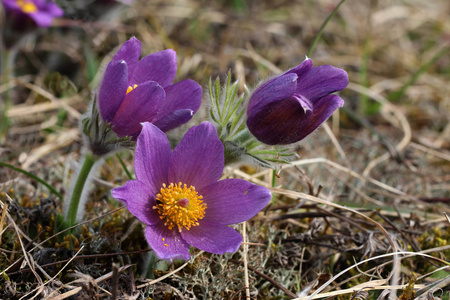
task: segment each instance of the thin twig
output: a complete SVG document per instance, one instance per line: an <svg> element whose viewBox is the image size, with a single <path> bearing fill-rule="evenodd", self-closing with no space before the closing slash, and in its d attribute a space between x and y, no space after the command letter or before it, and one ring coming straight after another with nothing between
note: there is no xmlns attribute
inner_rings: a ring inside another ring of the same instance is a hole
<svg viewBox="0 0 450 300"><path fill-rule="evenodd" d="M125 256L144 253L152 251L152 250L153 249L150 248L146 249L142 249L144 250L126 252L108 253L102 254L84 255L80 255L75 258L74 259L78 260L79 259L85 259L102 258L118 256ZM42 268L46 268L64 263L69 262L67 261L73 260L73 258L69 259L63 260L43 265L41 265ZM21 270L9 273L6 274L9 276L25 273L30 271L30 269L21 269Z"/></svg>
<svg viewBox="0 0 450 300"><path fill-rule="evenodd" d="M185 262L183 265L176 269L172 271L167 274L160 277L159 278L146 283L138 286L136 288L138 289L146 287L152 285L165 279L166 278L167 278L178 272L188 265L190 261Z"/></svg>
<svg viewBox="0 0 450 300"><path fill-rule="evenodd" d="M244 274L244 282L245 286L246 298L248 300L250 300L250 288L249 284L248 265L248 246L249 245L245 244L243 246L243 254ZM246 227L246 222L243 222L243 230L242 237L243 235L243 240L246 244L247 240Z"/></svg>
<svg viewBox="0 0 450 300"><path fill-rule="evenodd" d="M438 259L427 254L410 252L405 252L401 251L403 252L397 252L389 253L366 259L355 264L345 269L330 279L309 296L306 298L298 298L294 300L303 300L307 299L308 300L315 299L318 294L323 290L331 283L344 274L350 270L357 266L368 262L369 261L375 260L381 258L392 256L405 255L407 255L403 257L399 257L399 260L403 259L407 257L416 256L421 256L428 257L434 259ZM450 263L440 260L442 262L446 264L446 265L450 265Z"/></svg>
<svg viewBox="0 0 450 300"><path fill-rule="evenodd" d="M304 193L297 192L280 189L272 188L268 188L274 193L285 195L291 197L295 197L293 199L302 198L318 203L326 205L344 210L350 211L362 217L377 227L385 236L392 248L394 252L397 252L398 250L396 245L389 234L383 226L374 220L359 212L351 208L345 207L332 202L321 199Z"/></svg>
<svg viewBox="0 0 450 300"><path fill-rule="evenodd" d="M22 297L19 299L24 299L24 298L32 293L38 289L41 289L46 285L51 282L56 278L57 278L62 271L71 263L71 261L75 259L80 252L84 249L84 245L82 245L82 246L72 258L68 261L66 265L65 265L53 276L51 280L46 281L45 283L41 283L41 285L33 290L26 294ZM30 299L32 299L36 297L39 293L38 293Z"/></svg>
<svg viewBox="0 0 450 300"><path fill-rule="evenodd" d="M115 263L113 263L112 266L113 271L112 272L112 276L113 280L112 285L112 298L113 300L117 300L118 293L119 275L119 264Z"/></svg>
<svg viewBox="0 0 450 300"><path fill-rule="evenodd" d="M296 297L297 297L294 293L287 289L277 282L270 277L259 271L253 267L249 265L248 264L248 268L260 277L266 280L285 293L291 297L295 298ZM238 261L233 259L230 259L229 261L237 265L243 265L243 262Z"/></svg>

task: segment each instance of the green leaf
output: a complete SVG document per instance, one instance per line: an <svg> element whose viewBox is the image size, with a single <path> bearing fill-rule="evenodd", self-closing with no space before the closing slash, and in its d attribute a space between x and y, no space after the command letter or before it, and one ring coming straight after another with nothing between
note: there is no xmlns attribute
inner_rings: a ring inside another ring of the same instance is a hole
<svg viewBox="0 0 450 300"><path fill-rule="evenodd" d="M52 193L59 197L61 199L63 199L63 195L58 192L55 188L45 181L37 176L29 172L22 169L6 163L4 162L0 162L0 165L11 169L15 171L19 172L37 181L47 187L50 191Z"/></svg>

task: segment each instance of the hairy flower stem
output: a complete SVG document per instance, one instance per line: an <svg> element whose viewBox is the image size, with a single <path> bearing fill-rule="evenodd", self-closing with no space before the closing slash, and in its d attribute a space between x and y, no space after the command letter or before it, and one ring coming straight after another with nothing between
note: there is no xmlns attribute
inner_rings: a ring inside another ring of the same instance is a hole
<svg viewBox="0 0 450 300"><path fill-rule="evenodd" d="M85 155L84 161L78 174L73 190L68 209L65 216L66 225L70 226L74 225L76 220L79 206L80 202L87 180L92 169L99 157L95 156L91 152L87 151Z"/></svg>

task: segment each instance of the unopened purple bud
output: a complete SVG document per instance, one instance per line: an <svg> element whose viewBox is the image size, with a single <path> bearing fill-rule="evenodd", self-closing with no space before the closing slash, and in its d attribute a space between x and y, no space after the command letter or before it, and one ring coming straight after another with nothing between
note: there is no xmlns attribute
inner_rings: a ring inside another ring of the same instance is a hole
<svg viewBox="0 0 450 300"><path fill-rule="evenodd" d="M311 59L307 59L296 67L263 83L251 96L247 110L247 125L251 133L261 142L271 145L279 145L295 143L306 137L331 116L334 111L343 105L344 101L338 96L331 93L343 90L349 84L348 75L344 70L328 65L313 67Z"/></svg>

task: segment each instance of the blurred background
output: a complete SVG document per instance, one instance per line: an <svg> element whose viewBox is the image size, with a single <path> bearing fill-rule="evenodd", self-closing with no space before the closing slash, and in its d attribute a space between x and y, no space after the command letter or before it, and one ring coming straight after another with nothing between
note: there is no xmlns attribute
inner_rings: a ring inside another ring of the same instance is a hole
<svg viewBox="0 0 450 300"><path fill-rule="evenodd" d="M65 17L55 19L51 28L38 28L31 19L18 19L2 9L0 16L2 47L0 98L0 160L38 175L63 192L74 163L78 159L82 144L78 123L99 83L106 65L122 43L134 35L143 43L142 56L168 48L174 48L178 56L178 72L175 81L191 78L204 87L203 107L191 122L169 134L179 138L189 127L206 119L208 104L207 88L209 79L224 78L229 70L233 79L252 90L264 79L296 66L304 60L324 22L341 1L335 0L308 0L154 1L60 0L55 3L64 10ZM310 56L315 66L328 64L347 70L350 80L350 86L340 93L346 104L319 130L296 148L300 160L281 170L275 186L311 194L352 207L377 210L400 227L410 230L403 249L418 250L449 244L450 233L441 212L448 211L450 188L450 3L446 0L346 0L328 23ZM388 248L383 242L375 243L366 231L354 227L350 221L324 221L317 225L313 214L286 216L299 207L301 201L293 197L278 196L262 218L252 223L249 240L266 244L264 251L256 247L250 249L250 260L254 266L293 292L299 292L319 277L318 272L331 274L353 263L353 258L385 253ZM219 294L230 299L243 295L242 276L228 260L228 256L202 256L195 265L185 269L185 274L166 283L196 297ZM125 183L126 176L114 156L102 167L87 218L96 216L118 206L108 193L110 187ZM96 223L101 240L116 245L117 235L123 234L131 224L138 226L128 240L121 240L121 251L144 249L146 244L133 242L142 239L141 229L125 211L119 217ZM36 207L36 199L43 199L44 188L11 169L0 167L0 184L4 191L14 191L23 206ZM249 179L270 186L272 173L245 164L229 167L225 175ZM251 275L252 292L263 300L285 294L256 275ZM404 274L426 273L432 264L419 267L412 264ZM133 169L132 153L122 153L127 168ZM89 248L88 254L117 251L100 247L96 250ZM305 238L315 227L320 234ZM361 283L361 277L348 285ZM367 236L359 242L357 234ZM59 210L59 201L52 203Z"/></svg>
<svg viewBox="0 0 450 300"><path fill-rule="evenodd" d="M3 35L2 66L4 73L1 90L2 101L1 142L11 159L22 151L22 162L27 167L39 160L26 161L35 146L68 130L77 128L79 115L86 110L92 94L101 79L105 65L121 44L132 36L136 36L143 43L142 56L168 48L174 48L178 55L178 70L176 82L187 78L195 79L206 91L209 79L231 72L233 80L239 80L243 91L244 84L252 90L262 80L295 66L304 60L322 24L340 2L332 0L310 1L253 1L249 0L217 1L60 1L55 2L65 11L65 17L55 19L52 28L38 28L31 19L18 21L2 12ZM330 64L346 70L349 74L351 85L340 94L345 100L345 106L333 120L333 131L342 141L342 147L350 158L340 157L344 161L350 159L359 171L364 170L368 162L388 150L391 160L400 160L408 156L412 141L414 150L421 145L436 150L442 149L449 150L450 64L449 46L450 40L450 4L446 1L428 1L422 0L400 1L386 0L356 1L348 0L341 5L337 13L327 25L311 56L314 65ZM74 150L80 137L73 133L70 138L60 141L68 153ZM327 136L321 132L302 145L310 150L320 147L315 141ZM204 119L207 100L205 95L203 109L194 122ZM379 96L384 97L385 104L375 100ZM415 191L418 185L413 181L411 188ZM304 151L301 156L309 156L311 151ZM402 113L402 121L394 116ZM383 167L380 176L387 173Z"/></svg>

